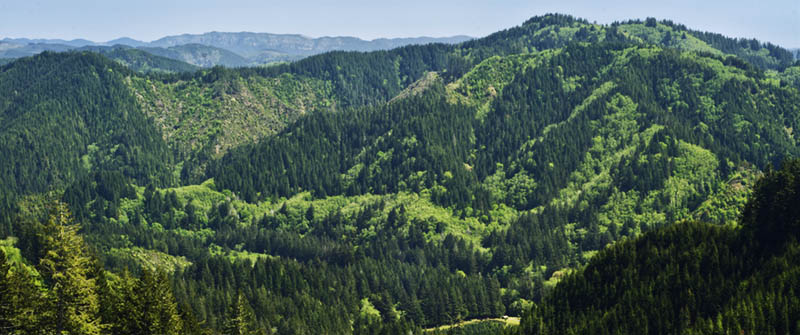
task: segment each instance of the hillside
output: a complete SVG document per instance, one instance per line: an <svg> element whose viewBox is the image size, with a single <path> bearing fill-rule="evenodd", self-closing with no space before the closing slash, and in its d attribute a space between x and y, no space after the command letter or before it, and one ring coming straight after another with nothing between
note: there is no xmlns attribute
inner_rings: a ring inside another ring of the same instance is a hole
<svg viewBox="0 0 800 335"><path fill-rule="evenodd" d="M185 78L162 81L140 76L133 76L127 81L129 88L136 97L143 111L152 118L161 131L165 140L179 159L184 162L181 173L184 180L202 181L203 168L209 159L219 157L230 149L246 143L251 143L278 132L302 116L317 111L334 111L337 103L329 83L315 79L287 74L274 77L242 76L235 72L218 67Z"/></svg>
<svg viewBox="0 0 800 335"><path fill-rule="evenodd" d="M75 46L51 43L26 43L0 42L0 58L17 58L31 56L45 51L60 52L71 50Z"/></svg>
<svg viewBox="0 0 800 335"><path fill-rule="evenodd" d="M77 177L90 171L101 170L116 170L141 183L169 184L172 180L169 170L173 160L159 132L138 106L134 97L124 83L124 77L131 74L129 70L103 57L89 53L76 53L62 54L44 53L37 56L16 61L0 68L0 153L4 158L0 164L0 188L3 194L26 194L34 192L43 192L68 185Z"/></svg>
<svg viewBox="0 0 800 335"><path fill-rule="evenodd" d="M140 47L141 50L156 55L178 60L201 67L223 66L228 67L242 67L252 64L247 59L229 50L198 44L183 44L185 45L174 46L166 48L144 47Z"/></svg>
<svg viewBox="0 0 800 335"><path fill-rule="evenodd" d="M18 277L42 287L27 305L23 297L13 301L21 310L52 311L53 305L33 303L58 292L50 275L56 261L43 251L64 236L92 251L82 263L98 265L82 272L95 287L82 290L99 295L96 311L86 311L119 332L153 326L148 332L195 334L245 328L270 334L405 334L445 325L465 325L446 332L516 331L495 322L504 315L523 316L521 330L590 333L614 319L622 332L639 327L627 308L667 294L681 301L718 302L713 306L677 305L678 300L661 299L664 315L651 314L653 332L670 333L687 328L674 320L689 315L691 330L704 331L710 320L734 327L738 305L730 304L736 293L754 303L789 285L794 249L763 251L741 241L775 238L753 227L792 218L755 215L791 207L794 162L777 174L769 168L799 155L800 99L795 66L785 62L782 48L692 31L670 22L650 20L600 25L563 15L546 15L485 37L458 44L415 45L371 52L334 51L275 66L232 69L221 67L179 73L137 72L94 52L43 53L0 66L0 156L0 236L2 247L18 270L0 270L0 279ZM49 319L27 319L23 312L5 320L0 308L0 326L52 328ZM82 224L77 234L56 235L52 223L69 216ZM142 69L178 66L140 53ZM661 274L679 266L694 280L673 280ZM706 265L708 249L719 253L720 271ZM155 300L146 290L161 290L163 301ZM772 280L769 290L750 283ZM780 313L796 311L789 299ZM130 56L142 50L114 47ZM764 268L746 272L763 259ZM634 286L633 277L651 285ZM557 303L570 300L569 311ZM233 44L233 36L217 35Z"/></svg>
<svg viewBox="0 0 800 335"><path fill-rule="evenodd" d="M182 61L174 60L178 57L165 57L159 56L155 53L151 53L138 49L131 48L123 46L116 46L112 47L83 47L76 50L89 51L98 53L110 59L117 61L131 70L144 73L157 72L167 73L184 72L191 72L199 70L199 67L193 65Z"/></svg>
<svg viewBox="0 0 800 335"><path fill-rule="evenodd" d="M770 172L756 185L754 195L750 198L738 226L718 226L696 222L681 223L615 244L599 253L585 268L564 278L544 301L522 319L522 334L584 334L639 333L648 334L681 333L706 334L729 332L734 333L784 334L800 332L800 298L796 291L800 271L798 239L798 220L800 160L785 163L781 170Z"/></svg>

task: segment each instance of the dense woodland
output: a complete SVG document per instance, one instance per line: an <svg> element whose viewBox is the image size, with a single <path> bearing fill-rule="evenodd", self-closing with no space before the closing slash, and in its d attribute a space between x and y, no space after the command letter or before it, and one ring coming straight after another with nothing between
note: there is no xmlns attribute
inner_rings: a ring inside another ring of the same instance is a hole
<svg viewBox="0 0 800 335"><path fill-rule="evenodd" d="M455 45L434 44L367 53L333 52L270 68L212 69L174 74L157 68L180 65L128 51L46 53L0 66L0 215L0 301L0 333L141 334L403 334L474 319L491 319L435 332L451 334L521 333L718 333L727 331L783 334L797 332L796 249L795 209L799 162L780 163L800 154L796 132L800 127L800 73L789 52L774 45L693 31L668 21L631 21L604 26L562 15L546 15L483 38ZM503 315L522 316L521 328L504 326Z"/></svg>
<svg viewBox="0 0 800 335"><path fill-rule="evenodd" d="M800 175L800 161L787 162L780 170L767 172L755 187L755 192L747 203L738 226L719 226L698 222L683 222L645 234L639 238L622 241L600 252L585 268L564 278L553 292L523 318L522 332L526 334L605 334L628 333L665 334L683 333L692 334L795 334L800 332L800 298L795 291L798 286L798 238Z"/></svg>

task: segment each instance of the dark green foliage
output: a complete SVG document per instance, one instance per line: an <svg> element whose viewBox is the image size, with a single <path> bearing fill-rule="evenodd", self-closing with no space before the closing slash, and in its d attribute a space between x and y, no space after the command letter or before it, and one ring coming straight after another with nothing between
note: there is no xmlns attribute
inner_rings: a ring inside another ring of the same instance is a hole
<svg viewBox="0 0 800 335"><path fill-rule="evenodd" d="M257 331L255 324L255 317L251 307L242 293L240 291L229 308L228 315L222 329L223 334L230 335L248 335L267 334L264 330Z"/></svg>
<svg viewBox="0 0 800 335"><path fill-rule="evenodd" d="M289 64L260 69L256 68L241 70L244 75L250 73L271 76L286 72L313 77L332 82L335 88L335 93L344 106L360 106L377 104L388 100L398 94L401 90L421 77L427 71L442 71L448 63L447 54L455 48L451 45L439 44L431 44L423 46L408 46L388 51L379 51L367 53L349 52L333 52L311 57Z"/></svg>
<svg viewBox="0 0 800 335"><path fill-rule="evenodd" d="M602 333L611 328L623 332L676 333L714 329L795 331L796 233L797 162L764 180L744 214L746 228L738 229L693 223L658 228L716 204L744 199L743 178L787 157L800 156L795 131L800 128L800 92L763 70L779 63L752 64L739 58L632 44L621 25L599 26L564 15L547 15L484 38L454 46L439 44L368 53L334 52L271 68L227 69L219 66L195 73L138 75L94 53L43 54L0 67L0 154L10 157L0 163L0 236L17 235L16 245L29 264L43 263L41 279L12 272L16 316L0 315L0 325L29 332L42 322L57 324L49 311L75 303L58 295L53 274L66 250L76 250L81 268L74 275L91 310L81 314L111 333L197 333L202 332L304 334L405 334L422 328L518 313L534 305L524 321L524 331ZM86 260L87 249L71 230L69 245L50 255L54 238L42 239L37 199L15 197L55 189L83 224L82 235L103 260ZM278 116L265 122L277 135L257 129L225 133L230 124L253 116L223 101L238 101L259 114L276 105ZM513 332L488 321L452 333ZM176 174L204 184L164 189ZM662 38L667 46L686 36L678 28ZM775 59L782 59L780 48L750 45L749 51L770 49ZM636 28L661 29L666 23L649 19ZM575 275L564 268L581 268L595 252L604 249ZM142 108L158 119L158 128L142 114ZM39 279L47 294L31 289ZM319 90L320 99L298 99ZM120 276L102 271L100 263Z"/></svg>
<svg viewBox="0 0 800 335"><path fill-rule="evenodd" d="M594 334L637 333L657 334L678 333L707 334L725 332L740 333L795 333L800 313L800 298L797 294L800 250L797 243L797 230L792 228L799 216L790 209L800 206L800 198L796 195L800 161L786 162L781 170L768 173L759 183L745 210L740 228L723 227L693 222L680 223L617 244L602 251L582 270L565 278L540 306L536 306L523 318L522 329L524 334Z"/></svg>
<svg viewBox="0 0 800 335"><path fill-rule="evenodd" d="M710 149L721 162L740 164L745 161L763 167L784 157L800 153L793 138L786 135L786 128L800 127L800 118L790 110L800 104L800 96L792 90L759 83L761 74L750 69L745 76L729 79L720 71L739 71L714 64L724 60L711 57L685 57L671 50L655 50L652 56L632 55L627 66L602 73L623 51L646 54L649 50L621 44L601 44L589 46L570 46L541 66L521 73L503 90L482 122L475 120L473 108L445 103L444 90L436 86L420 96L407 98L384 106L360 109L334 114L319 114L301 120L278 136L254 145L235 150L211 166L208 176L214 177L220 187L237 191L247 200L276 196L286 196L310 189L317 196L344 194L389 193L405 190L431 189L432 197L438 204L484 210L490 202L503 202L519 209L529 209L549 203L566 186L573 172L583 163L594 137L603 135L596 125L609 115L629 108L636 128L626 130L631 135L655 125L666 127L650 144L642 142L633 158L649 156L647 161L623 160L613 172L621 189L644 192L661 188L674 169L665 157L678 155L678 140ZM537 185L521 194L503 199L490 199L475 183L497 172L497 163L503 163L505 176L528 175ZM698 84L714 82L718 89L699 90ZM607 84L614 84L600 99L591 100ZM572 90L564 82L569 78L578 78ZM713 109L726 105L725 117ZM631 171L646 171L633 180ZM663 153L659 143L668 144ZM705 127L696 132L700 123Z"/></svg>
<svg viewBox="0 0 800 335"><path fill-rule="evenodd" d="M4 158L0 163L0 190L10 195L44 191L56 187L64 187L88 171L115 170L141 183L152 182L162 185L171 183L169 152L158 131L139 109L135 99L122 81L129 71L100 56L89 53L76 53L60 54L44 53L37 56L20 60L0 68L0 153Z"/></svg>
<svg viewBox="0 0 800 335"><path fill-rule="evenodd" d="M753 65L763 69L773 69L781 71L794 63L793 55L790 51L768 42L763 43L755 39L734 38L726 37L720 34L708 32L704 32L689 30L690 33L700 39L722 52L735 55ZM764 56L762 50L766 50L767 56Z"/></svg>
<svg viewBox="0 0 800 335"><path fill-rule="evenodd" d="M252 200L271 195L288 196L302 190L310 190L319 196L342 194L391 193L406 189L419 190L432 187L435 180L442 180L449 191L436 195L441 203L466 203L465 192L470 177L463 166L467 158L474 112L470 108L446 103L439 87L431 92L377 108L366 108L345 113L319 114L301 120L279 135L254 145L238 148L209 168L209 176L214 177L219 187L238 191L245 199ZM353 175L347 180L341 176L354 166ZM412 179L418 172L427 172L423 178ZM365 153L357 155L364 147ZM447 171L453 177L445 177Z"/></svg>
<svg viewBox="0 0 800 335"><path fill-rule="evenodd" d="M0 301L4 302L0 306L0 331L13 334L20 333L33 333L40 330L40 323L42 316L43 296L35 280L26 267L7 258L6 254L0 248Z"/></svg>
<svg viewBox="0 0 800 335"><path fill-rule="evenodd" d="M742 214L742 222L748 233L752 233L754 238L761 242L762 247L774 250L779 250L788 244L792 245L797 244L800 233L800 185L800 160L792 160L784 163L781 169L774 171L769 171L756 185L753 197L747 204Z"/></svg>

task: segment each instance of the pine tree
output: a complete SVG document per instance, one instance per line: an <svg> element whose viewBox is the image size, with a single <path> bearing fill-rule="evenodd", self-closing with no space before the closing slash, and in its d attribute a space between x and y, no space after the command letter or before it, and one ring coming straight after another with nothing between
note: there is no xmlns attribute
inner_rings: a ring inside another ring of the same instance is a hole
<svg viewBox="0 0 800 335"><path fill-rule="evenodd" d="M262 329L257 329L255 322L255 315L245 296L240 291L230 307L226 320L223 327L223 334L230 335L251 335L266 334Z"/></svg>
<svg viewBox="0 0 800 335"><path fill-rule="evenodd" d="M0 249L0 303L0 328L0 333L10 333L13 328L12 321L14 314L14 309L11 303L11 287L9 277L10 264L7 260L6 255L2 249Z"/></svg>
<svg viewBox="0 0 800 335"><path fill-rule="evenodd" d="M181 334L183 326L173 294L167 274L163 272L154 273L147 269L143 269L136 288L134 294L141 316L140 324L142 328L140 330L142 334L161 334L165 335L174 334Z"/></svg>
<svg viewBox="0 0 800 335"><path fill-rule="evenodd" d="M131 277L127 269L116 280L112 282L110 277L104 274L98 278L98 292L101 304L100 311L101 318L103 322L109 325L109 331L114 334L124 334L143 333L145 327L142 325L143 321L139 300L135 292L138 283L136 278Z"/></svg>
<svg viewBox="0 0 800 335"><path fill-rule="evenodd" d="M44 226L44 233L41 237L45 248L44 256L40 261L38 267L50 289L47 295L43 313L43 328L54 333L81 334L99 334L103 328L99 315L99 301L97 293L95 280L90 274L93 261L88 252L87 247L82 237L78 234L79 226L73 223L66 204L57 201L50 211L48 223Z"/></svg>
<svg viewBox="0 0 800 335"><path fill-rule="evenodd" d="M41 333L40 325L42 318L40 313L42 302L42 292L36 282L36 280L25 266L18 263L9 266L7 275L8 291L7 300L4 296L0 301L5 302L1 305L10 307L10 320L11 329L19 333L26 334ZM3 330L4 334L8 332Z"/></svg>

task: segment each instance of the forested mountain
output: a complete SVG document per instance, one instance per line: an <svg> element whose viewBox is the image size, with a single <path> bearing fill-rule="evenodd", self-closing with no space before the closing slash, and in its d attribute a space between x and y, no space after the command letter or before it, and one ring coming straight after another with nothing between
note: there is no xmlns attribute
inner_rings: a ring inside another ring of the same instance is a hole
<svg viewBox="0 0 800 335"><path fill-rule="evenodd" d="M0 68L0 152L3 158L0 164L0 188L4 194L26 194L62 188L89 171L108 170L118 171L140 183L154 182L160 185L172 184L171 167L173 160L160 132L137 104L135 97L124 82L125 77L131 75L131 71L99 55L90 53L72 53L64 54L44 53L35 57L22 59Z"/></svg>
<svg viewBox="0 0 800 335"><path fill-rule="evenodd" d="M228 50L200 44L185 44L166 48L148 47L140 47L141 50L157 55L173 59L177 59L197 66L204 67L222 66L229 67L242 67L252 64L247 59L233 52Z"/></svg>
<svg viewBox="0 0 800 335"><path fill-rule="evenodd" d="M712 334L727 333L740 334L800 334L800 298L796 291L800 282L800 247L798 243L800 215L800 161L787 162L779 171L770 171L755 187L755 193L746 205L738 226L719 226L697 222L684 222L608 247L591 260L586 267L565 277L544 301L523 318L522 334L604 334L627 333L654 334Z"/></svg>
<svg viewBox="0 0 800 335"><path fill-rule="evenodd" d="M796 264L794 230L780 224L797 218L771 215L794 206L798 163L787 163L779 173L769 169L799 154L800 98L798 68L775 46L692 31L671 22L650 20L598 25L563 15L546 15L486 37L457 44L416 45L375 52L331 52L272 67L203 69L190 73L136 72L95 52L44 53L0 66L0 217L0 249L0 296L14 300L15 311L0 310L0 327L24 334L37 329L59 330L86 329L86 333L148 333L402 334L473 319L490 319L445 331L452 334L491 332L593 333L599 330L712 333L715 328L793 332L797 309L791 279ZM53 256L80 250L74 285L91 303L67 323L55 306L70 306L53 275L63 259ZM115 48L143 70L176 66L132 48ZM502 315L523 316L520 329L500 325ZM648 304L663 307L664 314L630 314ZM770 303L775 308L761 320L752 312ZM778 316L787 326L764 329ZM791 240L773 240L778 230ZM81 229L68 224L69 211ZM741 295L744 306L730 300Z"/></svg>
<svg viewBox="0 0 800 335"><path fill-rule="evenodd" d="M61 52L70 50L75 47L62 44L32 43L20 44L17 43L0 42L0 57L5 58L17 58L31 56L46 51Z"/></svg>
<svg viewBox="0 0 800 335"><path fill-rule="evenodd" d="M75 50L95 52L120 63L132 70L145 73L154 72L174 73L177 72L191 72L199 70L199 67L182 61L176 60L179 57L163 57L154 52L149 52L120 45L112 47L95 46L83 47Z"/></svg>

